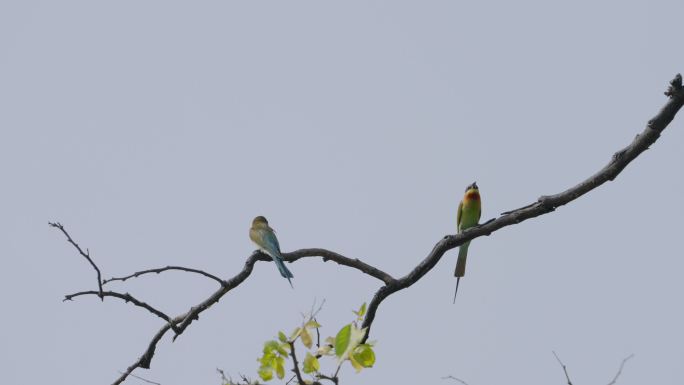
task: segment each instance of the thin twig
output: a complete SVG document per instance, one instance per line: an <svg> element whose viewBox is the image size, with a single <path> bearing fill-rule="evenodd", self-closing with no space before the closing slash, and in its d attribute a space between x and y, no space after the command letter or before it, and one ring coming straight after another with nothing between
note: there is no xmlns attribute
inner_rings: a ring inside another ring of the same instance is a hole
<svg viewBox="0 0 684 385"><path fill-rule="evenodd" d="M334 378L338 378L338 375L342 365L342 363L341 361L338 365L338 366L335 372L332 377Z"/></svg>
<svg viewBox="0 0 684 385"><path fill-rule="evenodd" d="M216 281L221 285L223 284L223 280L214 275L198 269L190 268L179 266L166 266L166 267L144 270L133 273L127 276L121 277L114 277L107 279L103 280L103 285L113 281L125 281L131 278L135 278L145 274L156 273L158 274L165 271L171 270L175 270L188 272L195 273L202 275Z"/></svg>
<svg viewBox="0 0 684 385"><path fill-rule="evenodd" d="M242 382L233 382L232 378L229 378L231 377L225 375L225 372L221 369L217 368L216 370L220 374L222 381L222 385L260 385L261 383L257 381L253 382L243 374L239 374L240 378Z"/></svg>
<svg viewBox="0 0 684 385"><path fill-rule="evenodd" d="M290 349L290 354L292 358L293 362L293 371L296 376L299 385L305 385L305 383L302 377L299 369L297 357L296 357L294 341L289 341Z"/></svg>
<svg viewBox="0 0 684 385"><path fill-rule="evenodd" d="M626 362L633 357L634 357L634 354L632 354L627 357L623 359L621 363L618 371L615 375L611 382L610 382L606 385L615 385L618 378L621 374L623 369Z"/></svg>
<svg viewBox="0 0 684 385"><path fill-rule="evenodd" d="M334 376L329 376L319 373L317 375L316 373L316 378L321 379L327 380L332 382L336 385L340 384L339 383L339 379L336 375Z"/></svg>
<svg viewBox="0 0 684 385"><path fill-rule="evenodd" d="M65 229L61 223L57 222L48 222L49 226L59 229L66 237L68 242L74 246L77 250L90 264L97 273L99 296L103 302L104 298L102 294L103 290L102 285L101 271L91 258L89 254L89 250L83 251L79 245L73 240L69 234Z"/></svg>
<svg viewBox="0 0 684 385"><path fill-rule="evenodd" d="M160 383L152 381L136 375L134 374L130 374L131 377L138 379L151 384L157 385L161 385ZM123 372L119 371L120 374L123 374Z"/></svg>
<svg viewBox="0 0 684 385"><path fill-rule="evenodd" d="M316 340L316 347L320 349L320 334L319 327L317 327L315 328L317 337ZM312 319L318 324L316 319L314 318Z"/></svg>
<svg viewBox="0 0 684 385"><path fill-rule="evenodd" d="M222 385L228 384L232 383L232 380L228 379L225 373L222 369L216 368L217 371L220 375L223 383Z"/></svg>
<svg viewBox="0 0 684 385"><path fill-rule="evenodd" d="M121 299L126 302L130 302L136 306L143 308L155 315L170 323L173 323L172 319L164 313L156 309L150 305L137 299L128 293L120 293L112 291L106 291L99 293L96 291L81 291L83 292L72 293L74 294L65 295L64 301L72 301L74 298L85 295L95 295L103 297L113 297Z"/></svg>
<svg viewBox="0 0 684 385"><path fill-rule="evenodd" d="M441 378L443 379L452 379L464 385L469 385L464 380L457 378L451 375L447 376Z"/></svg>
<svg viewBox="0 0 684 385"><path fill-rule="evenodd" d="M558 362L562 368L566 377L568 384L568 385L572 385L572 383L570 379L567 371L566 366L560 359L554 350L553 353Z"/></svg>

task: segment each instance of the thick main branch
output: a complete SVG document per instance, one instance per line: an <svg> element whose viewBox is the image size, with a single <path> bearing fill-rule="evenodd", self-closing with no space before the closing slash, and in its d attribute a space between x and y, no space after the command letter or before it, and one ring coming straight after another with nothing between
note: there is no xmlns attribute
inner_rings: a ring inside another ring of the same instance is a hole
<svg viewBox="0 0 684 385"><path fill-rule="evenodd" d="M625 167L640 154L651 146L659 137L661 133L673 119L684 103L684 91L682 87L682 78L679 73L670 83L670 87L665 93L670 99L654 118L649 121L645 129L627 146L614 154L608 164L594 174L578 184L560 193L547 196L541 196L536 202L512 211L505 212L500 217L456 235L448 235L438 242L433 249L423 261L404 277L382 287L377 291L369 305L368 310L363 326L369 328L368 336L379 305L389 296L398 291L411 286L431 270L439 261L445 252L475 238L491 234L500 229L536 217L552 212L558 207L575 200L608 181L613 181Z"/></svg>
<svg viewBox="0 0 684 385"><path fill-rule="evenodd" d="M356 269L383 282L383 286L376 292L369 305L362 327L369 327L368 336L379 306L389 296L416 283L432 269L446 252L472 239L491 234L498 230L547 213L578 198L608 181L614 180L627 165L656 141L662 132L672 120L684 103L684 93L681 75L677 75L671 82L666 94L670 99L655 117L649 121L646 128L626 147L615 153L608 164L596 173L575 186L557 194L539 197L537 201L521 208L504 213L499 217L455 235L447 235L438 242L427 256L416 267L403 277L396 279L383 271L357 259L352 259L326 249L303 249L283 254L285 261L292 262L307 257L321 257L325 261L330 260L342 265ZM137 368L149 368L153 356L158 342L172 328L176 334L174 340L205 310L220 300L227 292L241 284L252 273L254 265L257 261L270 261L271 257L256 251L246 260L244 268L232 278L226 281L222 281L216 277L195 269L170 267L142 271L116 280L124 280L138 275L175 269L202 274L221 283L221 287L202 302L186 312L170 320L160 315L167 323L155 334L144 352L113 384L120 384ZM97 294L109 296L109 292L102 292L99 270L88 256L67 235L69 242L75 245L81 254L89 260L98 273L99 292L83 292L83 294ZM50 224L65 232L63 227Z"/></svg>

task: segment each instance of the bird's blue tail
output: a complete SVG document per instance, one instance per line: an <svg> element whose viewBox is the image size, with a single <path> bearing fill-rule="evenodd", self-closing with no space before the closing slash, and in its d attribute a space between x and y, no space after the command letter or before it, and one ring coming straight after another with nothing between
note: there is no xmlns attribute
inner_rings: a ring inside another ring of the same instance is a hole
<svg viewBox="0 0 684 385"><path fill-rule="evenodd" d="M293 287L291 280L294 276L293 275L285 265L281 258L273 258L274 261L282 277L287 278L291 286Z"/></svg>

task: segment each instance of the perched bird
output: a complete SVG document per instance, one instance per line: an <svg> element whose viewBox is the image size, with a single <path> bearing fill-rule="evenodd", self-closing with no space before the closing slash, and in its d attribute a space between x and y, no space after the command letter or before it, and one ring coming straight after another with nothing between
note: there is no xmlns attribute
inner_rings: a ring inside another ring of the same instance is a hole
<svg viewBox="0 0 684 385"><path fill-rule="evenodd" d="M285 265L282 259L280 247L274 231L269 225L265 217L261 216L257 216L253 221L249 233L250 239L258 246L259 250L271 257L276 265L282 277L287 278L292 287L291 279L293 275Z"/></svg>
<svg viewBox="0 0 684 385"><path fill-rule="evenodd" d="M459 204L457 214L457 231L460 233L469 228L477 225L481 215L481 201L478 187L475 181L466 188L464 197ZM468 249L470 241L461 245L454 275L458 278L454 297L454 304L458 288L460 278L464 276Z"/></svg>

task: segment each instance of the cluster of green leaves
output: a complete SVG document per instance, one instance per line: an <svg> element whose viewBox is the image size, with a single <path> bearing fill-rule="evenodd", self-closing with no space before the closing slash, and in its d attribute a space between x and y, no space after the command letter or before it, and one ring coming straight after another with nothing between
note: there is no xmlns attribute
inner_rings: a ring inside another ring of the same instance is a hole
<svg viewBox="0 0 684 385"><path fill-rule="evenodd" d="M276 377L283 380L285 373L285 362L289 355L292 359L297 354L292 354L298 340L307 350L302 362L296 362L302 366L297 369L306 374L310 375L315 379L336 377L340 368L345 361L349 361L353 368L358 372L365 368L371 368L375 362L375 354L373 350L373 343L361 343L366 334L367 328L359 328L358 324L362 321L366 311L365 302L358 311L353 311L356 316L354 321L343 326L335 336L325 338L323 344L320 343L320 330L321 326L315 319L313 314L303 321L302 325L296 328L288 337L282 331L278 333L278 339L266 341L263 350L263 354L258 360L260 365L258 371L259 377L264 381L269 381ZM321 367L319 360L325 357L336 358L336 372L331 376L320 376ZM303 380L309 384L315 381ZM314 333L316 337L316 343L314 347Z"/></svg>
<svg viewBox="0 0 684 385"><path fill-rule="evenodd" d="M367 332L367 328L358 328L357 323L362 321L366 311L366 304L364 303L358 311L353 311L356 316L356 320L346 325L339 331L334 339L334 344L332 338L330 341L334 347L334 352L338 360L338 365L340 365L347 359L358 373L364 368L372 367L375 362L375 354L372 348L373 343L361 343Z"/></svg>
<svg viewBox="0 0 684 385"><path fill-rule="evenodd" d="M263 355L259 358L260 366L258 372L259 376L265 381L272 380L274 372L275 372L278 378L282 379L285 374L285 360L288 356L290 351L290 345L284 342L280 342L273 340L264 342Z"/></svg>

